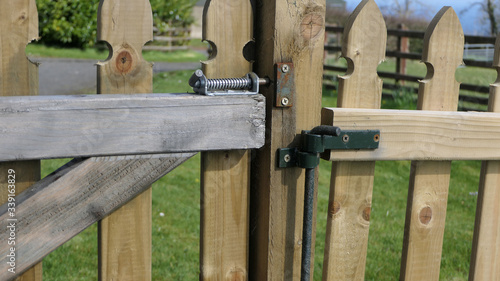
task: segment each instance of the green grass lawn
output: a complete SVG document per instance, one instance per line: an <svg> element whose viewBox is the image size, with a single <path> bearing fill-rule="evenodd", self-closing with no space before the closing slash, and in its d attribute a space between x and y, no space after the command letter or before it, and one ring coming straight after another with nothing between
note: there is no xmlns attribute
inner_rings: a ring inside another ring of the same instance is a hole
<svg viewBox="0 0 500 281"><path fill-rule="evenodd" d="M28 57L72 58L73 59L88 59L104 61L109 56L109 51L102 48L89 48L85 49L71 48L62 48L46 46L42 44L32 43L26 47L26 53ZM187 50L182 50L169 52L151 51L144 51L143 56L146 61L157 62L198 62L202 60L206 60L207 56L201 52L189 49ZM196 44L199 49L203 47Z"/></svg>
<svg viewBox="0 0 500 281"><path fill-rule="evenodd" d="M497 71L491 68L467 67L459 67L455 74L455 79L460 83L484 86L488 86L493 83L494 83L497 77ZM384 90L384 92L392 94L395 100L385 99L383 101L383 108L391 108L412 109L416 108L416 95L404 89L400 89L395 91ZM414 60L407 60L407 75L417 76L422 78L426 76L427 69L425 64ZM390 58L380 64L377 71L384 72L390 72L394 73L396 68L396 62L394 58ZM475 110L487 110L487 106L483 105L478 105L473 103L459 101L459 108L463 108L463 107ZM327 64L331 65L344 66L348 65L347 64L344 58L337 59L333 56L327 60ZM487 94L473 92L469 91L461 90L459 95L464 95L476 97L487 97ZM418 83L405 81L405 86L416 88L418 89ZM384 83L389 84L395 84L394 79L383 78ZM338 75L340 73L334 72L329 72L334 75Z"/></svg>
<svg viewBox="0 0 500 281"><path fill-rule="evenodd" d="M197 155L153 185L153 246L152 267L154 280L197 280L199 271L200 193L200 159ZM378 162L376 167L367 262L366 280L398 280L399 273L410 164L407 160L398 162ZM476 195L479 177L480 162L453 162L443 254L441 269L441 280L467 280L477 196ZM93 225L46 257L44 261L44 280L97 280L97 227ZM318 201L317 234L314 280L321 280L329 189L331 163L322 161L320 165ZM154 75L154 92L185 92L190 90L187 82L193 71L179 71ZM42 161L43 177L67 161L58 159ZM323 106L336 106L336 93L325 92L323 98ZM392 108L406 105L388 102L383 107Z"/></svg>

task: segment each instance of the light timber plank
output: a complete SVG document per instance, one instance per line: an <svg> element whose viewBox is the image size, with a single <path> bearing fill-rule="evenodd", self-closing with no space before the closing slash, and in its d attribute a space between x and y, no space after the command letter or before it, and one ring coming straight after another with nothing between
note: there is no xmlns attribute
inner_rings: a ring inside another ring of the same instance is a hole
<svg viewBox="0 0 500 281"><path fill-rule="evenodd" d="M332 174L327 225L323 272L323 280L364 280L370 218L375 162L344 162L332 164ZM387 31L384 19L374 0L363 0L350 17L345 28L342 51L349 63L347 75L339 77L339 90L338 107L349 108L380 108L382 91L382 81L378 76L376 70L380 62L385 58ZM325 125L332 125L332 120L326 116L322 116Z"/></svg>
<svg viewBox="0 0 500 281"><path fill-rule="evenodd" d="M186 154L170 157L147 159L135 159L119 160L119 157L91 158L85 160L75 159L55 172L38 182L16 197L16 216L18 220L16 224L16 254L19 258L16 264L16 274L22 273L45 256L92 224L96 222L147 190L151 184L188 159L195 154ZM15 276L7 271L8 264L0 263L0 280L8 280ZM0 219L5 222L10 218L6 203L0 209ZM10 246L6 243L1 243L0 252L7 253ZM7 237L10 231L5 227L0 230L1 237ZM122 271L128 272L130 268L121 268ZM120 260L118 265L122 266L124 261Z"/></svg>
<svg viewBox="0 0 500 281"><path fill-rule="evenodd" d="M209 150L257 148L264 144L264 98L260 95L252 95L216 96L212 97L190 94L145 94L143 95L93 95L71 96L10 97L0 98L0 130L2 134L0 141L0 161L53 158L179 152Z"/></svg>
<svg viewBox="0 0 500 281"><path fill-rule="evenodd" d="M32 41L38 38L38 15L35 0L22 0L18 1L0 1L0 96L38 95L38 66L27 59L24 51L27 44ZM7 174L8 169L15 169L16 173L16 191L18 194L40 179L40 161L26 161L24 162L0 162L0 205L6 202L8 193ZM19 278L26 281L38 281L42 280L42 264L41 262Z"/></svg>
<svg viewBox="0 0 500 281"><path fill-rule="evenodd" d="M97 64L97 94L115 94L152 93L152 63L146 62L142 57L142 47L149 41L153 41L153 24L151 7L148 0L101 0L98 12L98 40L106 41L110 47L110 55L107 61ZM132 201L98 223L99 265L99 280L151 281L151 226L152 220L151 202L152 190L148 189ZM108 142L100 141L98 146Z"/></svg>
<svg viewBox="0 0 500 281"><path fill-rule="evenodd" d="M377 150L332 150L330 156L331 161L348 161L354 159L358 161L407 160L489 160L493 159L500 160L500 151L497 146L500 141L500 114L496 113L423 111L407 110L377 110L355 109L325 108L322 116L333 115L333 125L345 130L362 130L377 129L381 131L381 139Z"/></svg>
<svg viewBox="0 0 500 281"><path fill-rule="evenodd" d="M256 159L252 162L251 217L250 267L249 276L250 280L300 280L301 249L305 173L299 168L277 169L276 149L289 146L297 146L296 137L303 129L310 129L320 124L320 118L322 79L322 69L324 34L325 0L286 1L270 0L268 1L256 1L256 31L256 73L261 77L275 78L274 67L276 63L293 63L295 70L294 82L296 88L295 95L292 99L293 108L275 108L274 86L260 90L267 99L266 138L266 145L256 153ZM313 246L315 241L315 231L313 231Z"/></svg>
<svg viewBox="0 0 500 281"><path fill-rule="evenodd" d="M250 152L241 150L237 151L222 151L201 153L201 213L200 246L200 280L248 280L249 206L250 171ZM243 57L245 45L253 39L253 12L250 0L214 0L206 2L203 17L203 40L210 42L215 51L209 60L202 63L202 69L208 78L220 78L241 77L251 71L251 63Z"/></svg>
<svg viewBox="0 0 500 281"><path fill-rule="evenodd" d="M477 280L496 281L500 280L500 269L498 265L500 264L500 183L500 161L483 161L478 196L476 211L476 217L469 275L469 280ZM490 112L500 112L500 78L496 82L490 86L489 109ZM500 68L500 35L496 39L495 54L493 65L499 72Z"/></svg>
<svg viewBox="0 0 500 281"><path fill-rule="evenodd" d="M451 166L451 161L431 161L425 162L413 161L411 169L402 257L400 275L400 280L438 280L439 276L446 212ZM419 90L418 109L423 110L450 111L457 110L459 90L459 84L455 78L455 71L462 62L464 43L464 34L459 20L452 7L444 7L438 13L428 27L424 39L424 47L422 60L427 64L428 73L425 79L420 82Z"/></svg>

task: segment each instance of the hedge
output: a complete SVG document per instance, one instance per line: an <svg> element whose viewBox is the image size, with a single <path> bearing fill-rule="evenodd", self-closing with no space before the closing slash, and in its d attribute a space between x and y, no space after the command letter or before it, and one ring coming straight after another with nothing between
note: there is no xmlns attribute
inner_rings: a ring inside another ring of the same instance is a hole
<svg viewBox="0 0 500 281"><path fill-rule="evenodd" d="M41 42L47 45L54 45L64 47L75 47L84 48L93 46L96 42L97 14L99 0L61 0L57 1L51 0L37 0L38 11L39 13ZM171 27L188 27L193 21L191 13L196 0L150 0L153 12L154 25L161 31Z"/></svg>

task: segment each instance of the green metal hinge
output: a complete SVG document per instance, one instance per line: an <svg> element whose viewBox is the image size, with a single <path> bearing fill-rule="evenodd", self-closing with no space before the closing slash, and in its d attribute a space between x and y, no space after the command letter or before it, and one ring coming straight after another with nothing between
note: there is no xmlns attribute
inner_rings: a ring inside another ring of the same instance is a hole
<svg viewBox="0 0 500 281"><path fill-rule="evenodd" d="M380 130L347 130L343 131L336 127L326 126L319 126L312 130L302 132L302 143L300 148L284 148L278 149L279 162L278 166L282 168L294 167L309 168L314 168L318 165L320 160L319 155L327 150L362 150L378 149L380 140Z"/></svg>

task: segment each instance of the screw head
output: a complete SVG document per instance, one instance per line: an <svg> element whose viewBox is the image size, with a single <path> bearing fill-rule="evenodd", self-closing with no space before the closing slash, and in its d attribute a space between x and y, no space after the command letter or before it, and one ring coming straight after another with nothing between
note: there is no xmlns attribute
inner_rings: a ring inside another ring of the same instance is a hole
<svg viewBox="0 0 500 281"><path fill-rule="evenodd" d="M287 106L289 103L289 99L285 97L286 98L282 98L281 103L283 106Z"/></svg>
<svg viewBox="0 0 500 281"><path fill-rule="evenodd" d="M349 141L349 135L346 134L342 136L342 140L344 143L348 143Z"/></svg>
<svg viewBox="0 0 500 281"><path fill-rule="evenodd" d="M284 161L287 163L289 163L291 160L291 156L288 154L287 153L284 157Z"/></svg>
<svg viewBox="0 0 500 281"><path fill-rule="evenodd" d="M283 73L285 73L289 72L290 68L289 65L285 64L283 65L282 65L281 69Z"/></svg>

